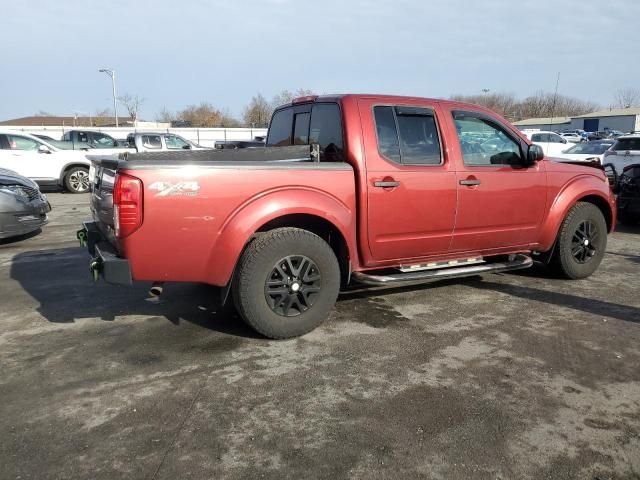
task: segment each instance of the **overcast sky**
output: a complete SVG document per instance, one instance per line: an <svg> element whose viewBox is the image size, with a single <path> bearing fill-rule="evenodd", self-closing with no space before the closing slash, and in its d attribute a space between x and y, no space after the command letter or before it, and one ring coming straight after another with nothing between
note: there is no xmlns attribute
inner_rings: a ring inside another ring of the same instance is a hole
<svg viewBox="0 0 640 480"><path fill-rule="evenodd" d="M115 68L118 94L137 94L145 98L140 117L151 121L164 106L173 111L204 100L239 116L253 94L259 92L268 98L284 89L307 88L319 93L387 93L433 97L480 93L483 88L525 96L540 90L553 91L559 70L560 92L609 106L617 89L640 85L640 56L637 21L640 16L640 0L477 0L238 0L234 1L170 0L64 0L0 0L3 7L0 36L3 48L0 72L0 120L30 115L42 110L61 115L111 108L111 79L97 71L101 67Z"/></svg>

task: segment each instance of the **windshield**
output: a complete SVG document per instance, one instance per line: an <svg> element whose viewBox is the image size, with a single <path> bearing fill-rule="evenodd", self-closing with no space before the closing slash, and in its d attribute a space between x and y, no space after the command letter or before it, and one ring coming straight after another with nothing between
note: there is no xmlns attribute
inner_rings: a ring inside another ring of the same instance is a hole
<svg viewBox="0 0 640 480"><path fill-rule="evenodd" d="M596 154L598 155L604 153L613 143L586 143L584 144L578 144L572 147L565 151L565 153L574 154Z"/></svg>

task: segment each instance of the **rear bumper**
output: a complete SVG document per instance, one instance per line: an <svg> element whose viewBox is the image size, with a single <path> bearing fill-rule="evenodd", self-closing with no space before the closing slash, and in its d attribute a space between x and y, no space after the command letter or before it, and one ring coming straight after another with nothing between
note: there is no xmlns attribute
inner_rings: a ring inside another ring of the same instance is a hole
<svg viewBox="0 0 640 480"><path fill-rule="evenodd" d="M95 280L101 277L108 283L129 285L133 283L129 261L127 259L120 257L115 249L110 243L105 240L96 223L92 221L83 222L83 228L77 232L77 236L81 244L86 246L92 258L90 262L89 268Z"/></svg>

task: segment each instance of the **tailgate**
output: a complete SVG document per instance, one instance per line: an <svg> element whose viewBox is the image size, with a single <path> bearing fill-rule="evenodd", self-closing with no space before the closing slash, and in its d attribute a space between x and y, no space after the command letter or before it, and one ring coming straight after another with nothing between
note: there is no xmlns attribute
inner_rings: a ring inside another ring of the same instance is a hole
<svg viewBox="0 0 640 480"><path fill-rule="evenodd" d="M95 173L92 180L90 207L93 219L96 223L100 231L106 240L113 245L117 245L117 241L115 237L114 226L113 192L117 162L110 161L92 160Z"/></svg>

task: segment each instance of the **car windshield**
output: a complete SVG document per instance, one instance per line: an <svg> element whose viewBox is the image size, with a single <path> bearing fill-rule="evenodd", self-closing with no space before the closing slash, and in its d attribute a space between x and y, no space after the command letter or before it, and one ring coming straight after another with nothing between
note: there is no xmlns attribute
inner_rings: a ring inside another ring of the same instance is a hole
<svg viewBox="0 0 640 480"><path fill-rule="evenodd" d="M585 143L583 144L578 144L572 147L565 151L565 153L572 154L596 154L598 155L603 153L613 144L609 143Z"/></svg>

